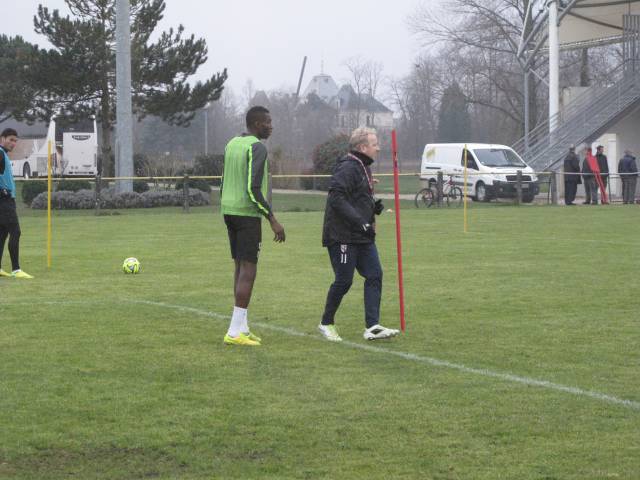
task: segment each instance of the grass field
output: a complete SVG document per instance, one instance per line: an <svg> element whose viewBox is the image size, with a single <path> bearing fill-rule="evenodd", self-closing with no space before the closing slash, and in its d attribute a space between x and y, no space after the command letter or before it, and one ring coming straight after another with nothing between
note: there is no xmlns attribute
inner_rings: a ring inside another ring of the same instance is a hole
<svg viewBox="0 0 640 480"><path fill-rule="evenodd" d="M5 479L477 479L640 479L640 398L639 265L640 209L634 206L554 207L493 205L469 210L469 234L462 233L462 209L403 210L407 334L381 344L363 341L362 280L356 280L336 319L344 344L325 343L315 332L331 276L326 252L320 247L321 211L287 212L279 216L287 231L287 243L277 246L266 237L249 317L254 331L263 337L263 346L250 350L222 345L232 306L232 268L224 225L213 208L130 211L95 218L91 212L55 212L52 270L46 270L46 221L42 212L22 211L22 264L36 279L31 282L0 278L0 478ZM398 325L393 215L381 216L378 243L385 272L382 317L384 324ZM323 199L275 198L283 209L317 210ZM119 267L126 256L138 256L144 267L140 276L124 276Z"/></svg>

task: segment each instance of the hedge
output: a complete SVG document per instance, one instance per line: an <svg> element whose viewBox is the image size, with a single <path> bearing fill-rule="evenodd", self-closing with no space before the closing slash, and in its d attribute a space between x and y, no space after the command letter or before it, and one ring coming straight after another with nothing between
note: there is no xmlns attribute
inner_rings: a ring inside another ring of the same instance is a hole
<svg viewBox="0 0 640 480"><path fill-rule="evenodd" d="M133 192L116 193L112 188L100 192L100 207L107 209L148 208L170 206L182 206L184 202L182 191L169 190L157 191L149 191L141 193ZM85 189L77 192L61 191L53 192L51 204L53 209L95 209L95 191ZM189 206L201 206L210 204L210 196L197 189L189 189ZM31 204L31 209L47 209L47 192L44 192L35 197Z"/></svg>

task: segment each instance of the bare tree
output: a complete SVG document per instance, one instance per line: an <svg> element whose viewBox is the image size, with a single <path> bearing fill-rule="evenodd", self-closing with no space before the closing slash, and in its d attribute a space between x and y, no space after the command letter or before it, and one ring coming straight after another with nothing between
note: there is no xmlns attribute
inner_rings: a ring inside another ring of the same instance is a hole
<svg viewBox="0 0 640 480"><path fill-rule="evenodd" d="M451 79L458 81L466 93L468 102L474 106L473 114L482 125L495 127L487 135L494 136L504 132L504 124L510 125L511 135L519 135L523 121L524 104L523 83L523 63L516 57L523 30L526 37L543 11L533 7L541 5L541 0L450 0L444 5L449 14L443 17L441 13L425 7L419 8L410 20L411 28L431 44L445 45L444 50ZM535 78L530 83L529 98L533 100L529 107L534 125L538 118L539 105L536 101L541 80ZM493 117L493 121L487 122L487 117ZM501 121L495 121L496 114Z"/></svg>
<svg viewBox="0 0 640 480"><path fill-rule="evenodd" d="M252 79L248 78L244 85L242 90L244 103L245 105L249 106L254 97L256 93L256 90Z"/></svg>
<svg viewBox="0 0 640 480"><path fill-rule="evenodd" d="M419 159L425 144L436 140L438 103L443 91L443 83L439 57L424 55L417 59L410 74L403 79L392 79L389 83L389 89L391 93L391 102L400 114L398 133L400 137L400 156L409 159Z"/></svg>
<svg viewBox="0 0 640 480"><path fill-rule="evenodd" d="M349 80L349 84L353 89L355 93L355 116L354 120L355 126L359 126L362 107L362 96L366 89L368 72L368 63L360 56L356 56L348 59L343 62L344 66L349 70L351 76Z"/></svg>
<svg viewBox="0 0 640 480"><path fill-rule="evenodd" d="M377 99L378 89L380 85L382 78L383 66L381 62L369 61L365 63L365 77L364 81L365 85L365 94L372 99ZM368 106L373 104L375 102L367 102L367 108L371 120L371 124L375 126L375 110L368 108Z"/></svg>

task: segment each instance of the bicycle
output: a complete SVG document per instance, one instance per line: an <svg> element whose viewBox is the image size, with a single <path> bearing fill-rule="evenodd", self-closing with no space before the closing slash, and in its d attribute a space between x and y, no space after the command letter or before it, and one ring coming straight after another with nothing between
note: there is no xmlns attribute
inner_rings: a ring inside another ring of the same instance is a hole
<svg viewBox="0 0 640 480"><path fill-rule="evenodd" d="M463 191L453 182L453 176L449 176L448 180L443 183L443 189L442 196L446 201L447 207L452 205L458 207L462 205L463 201ZM417 208L423 207L430 208L437 200L437 192L434 192L436 185L431 183L430 186L422 189L418 191L415 197L414 202Z"/></svg>

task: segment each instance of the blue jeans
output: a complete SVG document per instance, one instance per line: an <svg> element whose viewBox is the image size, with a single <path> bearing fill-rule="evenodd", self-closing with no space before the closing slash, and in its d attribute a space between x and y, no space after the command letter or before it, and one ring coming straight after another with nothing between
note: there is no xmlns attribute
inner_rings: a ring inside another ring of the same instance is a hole
<svg viewBox="0 0 640 480"><path fill-rule="evenodd" d="M364 288L365 320L367 329L379 323L379 316L382 286L382 270L375 242L365 244L334 244L328 247L328 251L332 267L335 274L335 280L329 288L324 313L322 317L322 325L329 325L334 323L334 316L344 296L351 287L355 269L365 279Z"/></svg>

